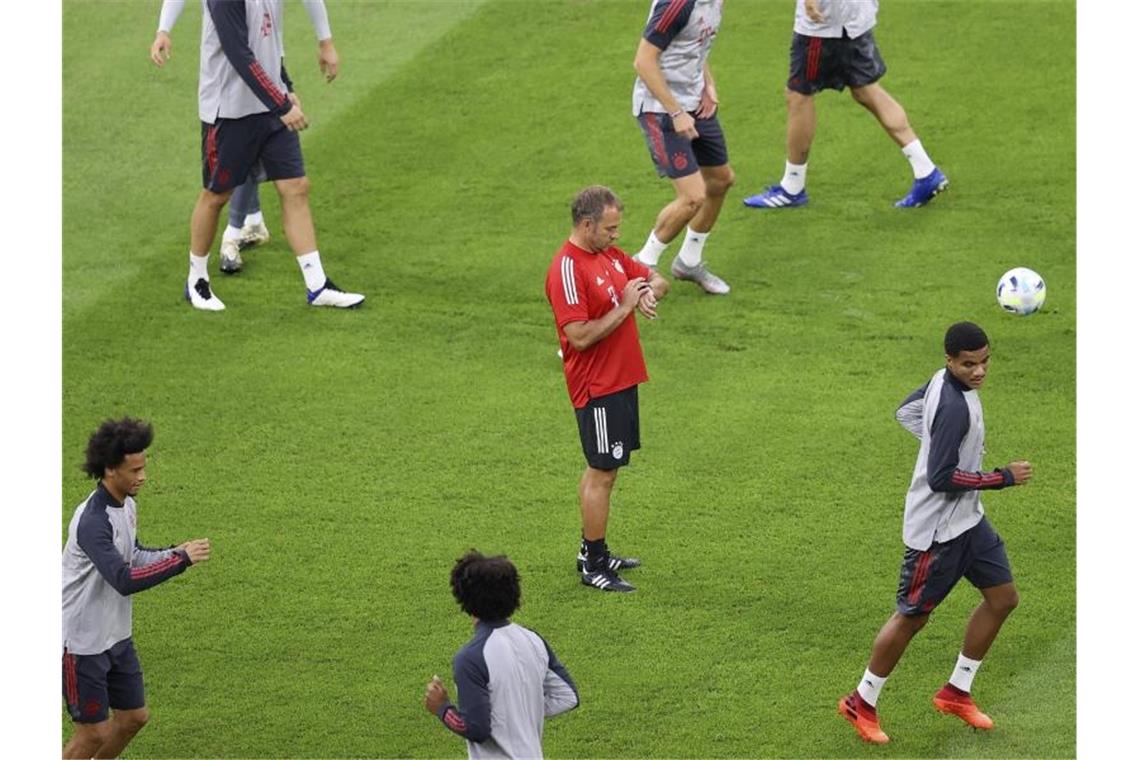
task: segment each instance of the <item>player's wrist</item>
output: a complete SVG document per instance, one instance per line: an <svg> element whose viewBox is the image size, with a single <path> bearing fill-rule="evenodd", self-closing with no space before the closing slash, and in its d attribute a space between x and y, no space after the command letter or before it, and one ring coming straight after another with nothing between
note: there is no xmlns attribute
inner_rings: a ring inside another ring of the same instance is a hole
<svg viewBox="0 0 1140 760"><path fill-rule="evenodd" d="M677 110L669 112L669 116L673 119L676 119L685 113L684 109L678 108Z"/></svg>

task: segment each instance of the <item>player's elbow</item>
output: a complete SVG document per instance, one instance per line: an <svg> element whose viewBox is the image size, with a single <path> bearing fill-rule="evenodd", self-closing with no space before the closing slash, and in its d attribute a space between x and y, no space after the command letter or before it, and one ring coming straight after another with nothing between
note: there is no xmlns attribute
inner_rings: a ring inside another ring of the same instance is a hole
<svg viewBox="0 0 1140 760"><path fill-rule="evenodd" d="M490 725L483 725L469 724L467 733L465 738L476 743L482 743L491 737Z"/></svg>
<svg viewBox="0 0 1140 760"><path fill-rule="evenodd" d="M935 473L927 476L928 487L934 492L939 493L945 493L953 490L951 478L949 474Z"/></svg>

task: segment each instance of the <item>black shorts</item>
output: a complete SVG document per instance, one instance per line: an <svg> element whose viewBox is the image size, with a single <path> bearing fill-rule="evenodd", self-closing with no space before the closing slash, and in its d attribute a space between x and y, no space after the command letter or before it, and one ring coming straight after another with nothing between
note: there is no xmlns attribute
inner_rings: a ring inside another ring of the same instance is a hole
<svg viewBox="0 0 1140 760"><path fill-rule="evenodd" d="M63 693L72 721L80 723L101 723L109 718L109 708L117 710L134 710L145 706L142 670L131 637L112 645L110 649L96 655L77 655L63 650Z"/></svg>
<svg viewBox="0 0 1140 760"><path fill-rule="evenodd" d="M672 119L668 114L655 112L642 112L637 118L653 161L659 175L675 179L695 173L702 167L722 166L728 163L727 148L723 131L715 113L710 118L702 119L694 117L698 138L691 140L675 132L672 125Z"/></svg>
<svg viewBox="0 0 1140 760"><path fill-rule="evenodd" d="M859 87L872 84L882 78L887 70L878 49L871 29L854 39L845 36L834 38L812 37L794 33L790 51L790 68L787 88L805 95L812 95L826 88L842 91L845 86Z"/></svg>
<svg viewBox="0 0 1140 760"><path fill-rule="evenodd" d="M963 576L980 590L1012 582L1013 577L1003 541L984 516L976 526L945 543L934 543L926 552L907 548L904 555L896 601L898 611L905 616L928 615L948 594Z"/></svg>
<svg viewBox="0 0 1140 760"><path fill-rule="evenodd" d="M591 399L585 407L575 410L584 454L589 467L602 470L611 470L627 465L632 451L640 447L637 385L621 391Z"/></svg>
<svg viewBox="0 0 1140 760"><path fill-rule="evenodd" d="M203 188L216 193L223 193L243 184L251 173L261 179L275 180L302 177L305 173L298 134L289 130L277 115L266 112L235 119L217 119L214 124L202 123L202 162Z"/></svg>

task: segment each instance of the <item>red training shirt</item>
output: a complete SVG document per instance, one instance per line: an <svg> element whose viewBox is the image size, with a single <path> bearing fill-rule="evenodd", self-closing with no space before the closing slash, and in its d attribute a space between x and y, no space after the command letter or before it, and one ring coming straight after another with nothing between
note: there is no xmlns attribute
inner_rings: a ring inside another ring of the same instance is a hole
<svg viewBox="0 0 1140 760"><path fill-rule="evenodd" d="M565 324L599 319L620 305L622 291L629 280L637 277L650 278L650 270L613 246L597 253L587 251L567 241L553 258L546 279L546 294L553 310L563 357L563 367L572 404L577 409L585 407L590 399L614 393L647 381L648 376L640 344L636 319L632 313L608 336L584 351L578 352L570 344L563 331Z"/></svg>

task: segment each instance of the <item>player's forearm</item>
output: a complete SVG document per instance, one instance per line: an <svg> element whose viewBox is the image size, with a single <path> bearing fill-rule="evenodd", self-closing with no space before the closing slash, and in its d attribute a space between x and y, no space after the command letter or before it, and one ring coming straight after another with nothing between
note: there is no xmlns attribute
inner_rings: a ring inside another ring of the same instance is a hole
<svg viewBox="0 0 1140 760"><path fill-rule="evenodd" d="M632 307L618 306L599 319L565 325L563 331L571 345L577 352L583 352L610 335L632 312Z"/></svg>
<svg viewBox="0 0 1140 760"><path fill-rule="evenodd" d="M475 716L465 715L454 705L449 702L444 705L437 714L448 729L464 738L477 743L481 743L490 737L490 720L489 709L485 720L474 719Z"/></svg>

